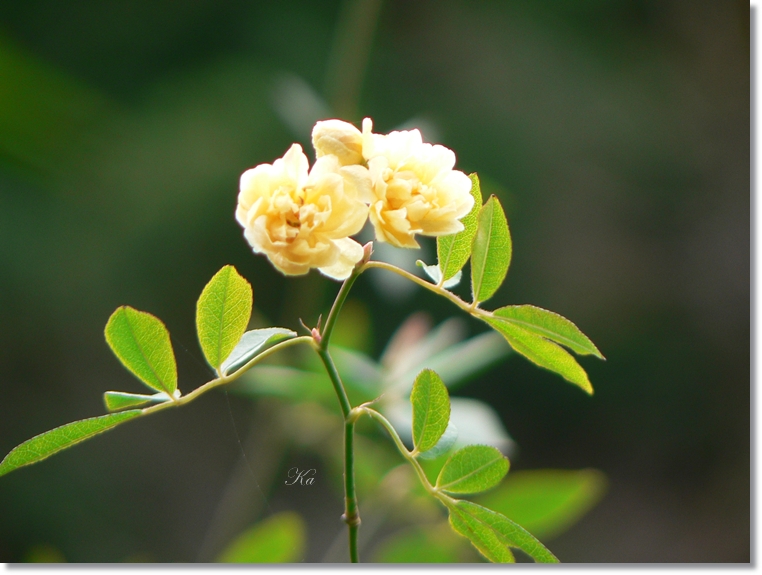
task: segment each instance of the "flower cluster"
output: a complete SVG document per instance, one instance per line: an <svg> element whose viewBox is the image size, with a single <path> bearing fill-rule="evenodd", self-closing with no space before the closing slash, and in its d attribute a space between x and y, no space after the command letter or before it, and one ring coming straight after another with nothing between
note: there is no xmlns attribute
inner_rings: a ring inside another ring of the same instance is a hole
<svg viewBox="0 0 762 575"><path fill-rule="evenodd" d="M372 133L372 120L365 118L361 131L351 124L335 119L316 122L311 138L317 156L312 168L300 145L294 143L283 157L270 164L261 164L241 175L236 219L244 229L244 235L255 253L264 253L276 268L286 275L303 275L314 267L329 278L346 279L363 256L363 249L351 236L359 232L369 218L374 228L377 240L399 247L417 248L416 235L437 236L454 234L464 229L460 221L472 208L471 181L462 171L454 170L455 154L445 146L424 143L418 130L392 132L384 135Z"/></svg>

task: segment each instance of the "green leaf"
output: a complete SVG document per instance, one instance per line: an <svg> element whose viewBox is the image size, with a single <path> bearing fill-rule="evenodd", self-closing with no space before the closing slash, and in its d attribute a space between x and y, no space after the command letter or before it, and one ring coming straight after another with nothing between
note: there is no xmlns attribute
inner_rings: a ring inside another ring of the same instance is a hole
<svg viewBox="0 0 762 575"><path fill-rule="evenodd" d="M302 518L294 512L281 512L258 523L238 536L218 557L218 562L233 563L290 563L299 561L304 554L306 526Z"/></svg>
<svg viewBox="0 0 762 575"><path fill-rule="evenodd" d="M512 252L512 245L507 220L497 197L492 195L480 211L478 217L478 227L473 239L473 243L471 259L471 270L473 301L479 303L487 300L495 293L502 283L507 273L510 264Z"/></svg>
<svg viewBox="0 0 762 575"><path fill-rule="evenodd" d="M438 285L442 277L441 271L438 265L428 265L421 260L416 260L416 265L424 270L424 271L434 283ZM444 281L442 285L443 288L447 289L458 285L462 277L462 271L459 271L450 278Z"/></svg>
<svg viewBox="0 0 762 575"><path fill-rule="evenodd" d="M507 563L516 561L508 547L520 549L536 561L542 563L559 563L558 559L538 540L523 528L504 516L474 503L458 499L455 504L448 504L451 525L455 531L468 538L477 549L489 560L496 563Z"/></svg>
<svg viewBox="0 0 762 575"><path fill-rule="evenodd" d="M450 419L443 434L434 447L417 455L419 459L428 460L436 459L448 452L453 446L457 440L459 432L452 419Z"/></svg>
<svg viewBox="0 0 762 575"><path fill-rule="evenodd" d="M196 323L199 340L203 353L211 366L218 369L235 348L245 331L250 319L253 301L252 287L236 270L232 265L226 265L216 273L204 288L197 302Z"/></svg>
<svg viewBox="0 0 762 575"><path fill-rule="evenodd" d="M471 255L473 239L477 231L478 216L482 206L482 199L479 180L475 172L469 175L472 182L471 194L474 198L474 204L472 210L461 220L465 229L454 235L438 237L437 242L438 268L444 277L445 282L456 275L463 267ZM446 288L450 286L442 285Z"/></svg>
<svg viewBox="0 0 762 575"><path fill-rule="evenodd" d="M177 368L169 334L164 324L156 317L148 313L139 311L129 306L121 306L115 311L108 320L105 330L105 336L108 344L126 368L152 389L172 395L177 388Z"/></svg>
<svg viewBox="0 0 762 575"><path fill-rule="evenodd" d="M419 452L425 452L434 447L442 436L447 427L450 415L450 404L447 389L439 376L433 371L425 368L416 379L411 393L412 415L412 432L415 449Z"/></svg>
<svg viewBox="0 0 762 575"><path fill-rule="evenodd" d="M598 503L605 493L607 481L603 473L595 469L569 470L548 469L512 472L499 488L477 497L475 502L498 512L510 518L537 536L545 538L553 537L565 531Z"/></svg>
<svg viewBox="0 0 762 575"><path fill-rule="evenodd" d="M591 395L594 391L585 371L569 353L559 346L512 323L491 315L484 315L480 317L503 335L514 350L539 366L550 370L562 376L568 381L577 385Z"/></svg>
<svg viewBox="0 0 762 575"><path fill-rule="evenodd" d="M467 538L480 553L492 563L515 563L515 558L508 545L493 528L459 507L457 503L465 503L465 501L458 501L455 505L448 506L450 525L454 531Z"/></svg>
<svg viewBox="0 0 762 575"><path fill-rule="evenodd" d="M530 305L515 305L501 308L492 312L494 316L500 320L512 323L530 332L567 347L579 355L593 355L601 359L605 359L598 349L588 337L584 335L574 323L560 315L544 309Z"/></svg>
<svg viewBox="0 0 762 575"><path fill-rule="evenodd" d="M115 391L108 391L104 393L104 402L108 411L120 411L124 409L137 407L153 403L162 403L170 400L171 398L163 392L151 395L137 394Z"/></svg>
<svg viewBox="0 0 762 575"><path fill-rule="evenodd" d="M35 463L87 439L114 427L119 424L142 414L142 410L130 410L77 421L59 427L36 436L13 449L0 463L0 477L20 467Z"/></svg>
<svg viewBox="0 0 762 575"><path fill-rule="evenodd" d="M444 465L438 477L436 487L450 493L477 493L491 488L498 484L508 472L510 461L495 447L483 445L469 445L455 452Z"/></svg>
<svg viewBox="0 0 762 575"><path fill-rule="evenodd" d="M219 366L220 374L227 375L233 373L242 367L257 355L272 345L280 341L296 337L297 333L291 330L284 328L275 327L252 330L241 335L238 342L229 354L226 360Z"/></svg>

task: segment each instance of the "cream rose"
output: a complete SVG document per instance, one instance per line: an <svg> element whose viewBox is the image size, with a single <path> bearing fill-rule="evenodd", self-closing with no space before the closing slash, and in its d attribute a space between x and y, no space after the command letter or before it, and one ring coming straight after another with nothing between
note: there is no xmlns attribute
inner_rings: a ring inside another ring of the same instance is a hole
<svg viewBox="0 0 762 575"><path fill-rule="evenodd" d="M370 203L369 217L375 229L377 239L399 247L417 248L416 234L431 236L449 235L462 231L463 225L459 220L471 210L474 200L470 193L471 181L462 171L454 170L455 158L453 151L443 146L424 143L418 130L392 132L386 135L372 133L372 121L367 117L363 122L363 155L367 162L372 184L373 196Z"/></svg>
<svg viewBox="0 0 762 575"><path fill-rule="evenodd" d="M370 181L367 169L361 166L341 166L336 155L326 155L318 159L309 172L309 163L299 144L293 144L283 157L270 164L261 164L241 175L236 219L244 229L244 235L255 253L263 253L279 271L287 275L302 275L315 268L328 277L339 280L347 278L363 256L362 245L348 237L361 230L367 218L368 208L360 198L369 195Z"/></svg>

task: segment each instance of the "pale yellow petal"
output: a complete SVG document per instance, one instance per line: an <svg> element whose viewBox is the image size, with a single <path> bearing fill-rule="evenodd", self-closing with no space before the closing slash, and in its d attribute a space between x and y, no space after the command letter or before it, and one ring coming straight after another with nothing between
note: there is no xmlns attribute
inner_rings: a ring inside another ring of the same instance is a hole
<svg viewBox="0 0 762 575"><path fill-rule="evenodd" d="M334 274L340 274L351 258L357 255L357 246L344 242L351 234L359 232L367 218L368 206L359 199L359 188L364 187L366 196L370 186L368 170L360 166L343 168L335 155L326 155L320 158L310 172L307 158L298 144L294 144L283 157L270 164L263 164L242 174L236 218L244 230L244 235L255 253L263 253L279 271L287 275L303 275L313 268L327 268Z"/></svg>
<svg viewBox="0 0 762 575"><path fill-rule="evenodd" d="M401 247L419 247L414 238L416 234L435 236L456 233L464 228L459 220L467 214L473 205L473 199L470 193L471 183L469 178L461 172L453 169L456 161L455 154L444 146L424 143L419 130L397 131L384 135L372 134L372 122L367 118L363 123L363 154L367 161L372 186L373 198L369 216L376 232L377 239Z"/></svg>
<svg viewBox="0 0 762 575"><path fill-rule="evenodd" d="M351 166L345 166L340 169L340 173L344 179L345 192L349 195L354 197L360 201L366 203L370 203L375 199L369 170L365 166L353 165Z"/></svg>
<svg viewBox="0 0 762 575"><path fill-rule="evenodd" d="M347 165L360 164L363 160L362 152L363 142L362 133L353 125L340 120L333 119L317 122L312 131L312 142L318 158L328 155L336 156L341 165Z"/></svg>
<svg viewBox="0 0 762 575"><path fill-rule="evenodd" d="M338 240L333 240L338 254L337 260L331 265L320 267L319 270L322 274L333 279L340 280L344 280L350 275L357 264L363 257L363 248L359 243L349 238L345 238Z"/></svg>

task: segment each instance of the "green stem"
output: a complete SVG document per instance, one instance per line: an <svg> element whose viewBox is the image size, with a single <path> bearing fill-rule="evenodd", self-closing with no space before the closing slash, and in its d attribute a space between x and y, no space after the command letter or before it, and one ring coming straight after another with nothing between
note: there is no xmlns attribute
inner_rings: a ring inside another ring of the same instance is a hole
<svg viewBox="0 0 762 575"><path fill-rule="evenodd" d="M345 420L349 417L351 410L351 406L342 381L331 356L327 349L323 349L322 346L316 346L316 350L323 363L327 373L332 383L340 404L341 410Z"/></svg>
<svg viewBox="0 0 762 575"><path fill-rule="evenodd" d="M359 564L358 536L360 521L359 508L355 488L354 465L354 421L346 421L344 431L345 446L345 511L343 519L348 525L349 535L349 540L350 562Z"/></svg>
<svg viewBox="0 0 762 575"><path fill-rule="evenodd" d="M413 453L408 450L392 425L382 414L375 410L361 405L360 409L375 419L386 429L402 456L412 465L425 489L434 496L441 499L442 493L437 490L429 481L423 469Z"/></svg>
<svg viewBox="0 0 762 575"><path fill-rule="evenodd" d="M474 316L489 314L462 300L451 292L442 287L443 282L437 285L428 282L408 272L390 264L378 261L370 261L355 269L352 275L346 280L339 293L330 312L322 338L319 344L318 351L331 377L345 416L345 489L346 509L345 518L350 530L350 554L352 562L359 562L357 555L357 530L360 520L354 488L353 447L353 438L354 422L359 414L366 413L379 422L388 432L402 456L411 464L425 489L447 507L454 505L454 500L431 485L422 467L416 458L417 453L408 450L391 424L383 415L364 404L354 410L350 409L348 400L335 367L327 351L328 341L339 312L356 277L366 269L371 268L387 269L449 300L463 310Z"/></svg>
<svg viewBox="0 0 762 575"><path fill-rule="evenodd" d="M351 413L351 407L344 387L334 363L327 349L317 348L317 352L323 362L327 372L336 392L345 419L344 440L344 449L345 511L342 517L343 521L347 524L349 532L350 559L352 563L359 563L359 556L357 543L360 518L355 486L354 473L354 419Z"/></svg>
<svg viewBox="0 0 762 575"><path fill-rule="evenodd" d="M391 271L449 300L463 310L472 315L477 315L477 313L483 311L474 307L471 303L467 303L451 292L445 289L440 285L431 283L402 269L390 264L379 261L370 261L364 265L362 269L371 268L377 268Z"/></svg>
<svg viewBox="0 0 762 575"><path fill-rule="evenodd" d="M352 563L359 563L358 536L360 521L359 508L356 493L354 471L354 426L356 417L352 412L352 408L342 381L328 348L332 333L342 307L353 284L362 271L363 267L359 267L354 270L341 287L327 318L325 326L316 343L315 348L322 361L336 393L345 422L344 433L344 447L345 511L342 518L349 528L349 539L350 559Z"/></svg>
<svg viewBox="0 0 762 575"><path fill-rule="evenodd" d="M352 286L361 273L368 268L379 268L394 272L425 288L446 298L465 311L473 315L489 314L473 307L442 287L428 282L395 266L379 261L370 261L356 268L340 289L327 318L325 326L319 337L303 336L280 342L253 358L233 374L221 376L206 383L181 397L143 409L141 414L146 415L160 410L185 404L216 387L233 382L259 362L280 350L302 343L310 343L319 355L335 390L345 422L344 435L345 474L345 512L342 519L348 524L349 535L350 561L359 564L358 539L360 517L355 485L354 468L354 428L357 417L362 413L366 413L378 421L386 428L403 457L410 462L427 491L448 506L453 500L431 485L415 455L408 450L391 424L382 414L364 405L353 410L337 369L328 349L331 336L340 312Z"/></svg>
<svg viewBox="0 0 762 575"><path fill-rule="evenodd" d="M179 406L194 400L199 396L207 392L216 387L230 383L237 379L257 363L280 350L302 343L308 343L314 346L314 341L312 337L308 336L301 336L278 343L253 358L247 363L232 374L219 377L200 386L189 393L178 398L173 401L169 401L142 409L144 415L167 408Z"/></svg>
<svg viewBox="0 0 762 575"><path fill-rule="evenodd" d="M382 415L378 412L368 407L364 404L357 409L377 420L388 432L399 451L402 455L413 467L421 483L428 492L442 503L448 510L452 508L457 504L457 500L440 491L437 487L431 485L424 471L414 453L409 451L399 437L396 431L390 422Z"/></svg>
<svg viewBox="0 0 762 575"><path fill-rule="evenodd" d="M338 293L326 320L325 326L322 331L320 345L322 349L327 349L331 336L341 310L345 302L349 292L354 283L361 273L365 266L359 268L355 268L350 276L344 282Z"/></svg>

